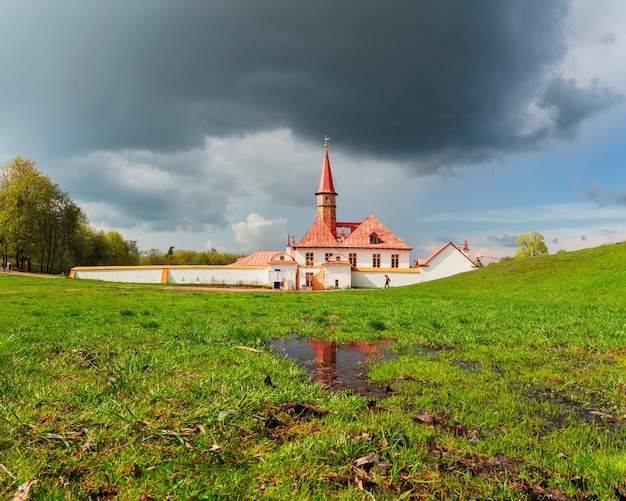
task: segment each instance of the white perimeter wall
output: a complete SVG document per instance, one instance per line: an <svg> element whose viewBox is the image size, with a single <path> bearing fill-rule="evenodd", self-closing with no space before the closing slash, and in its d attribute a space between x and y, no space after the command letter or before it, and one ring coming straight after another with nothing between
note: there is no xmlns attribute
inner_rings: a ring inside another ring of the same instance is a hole
<svg viewBox="0 0 626 501"><path fill-rule="evenodd" d="M140 283L206 284L265 285L269 283L270 271L267 266L232 267L226 266L182 266L134 267L77 267L73 269L73 278L94 279L115 282ZM166 281L161 281L166 269L167 270Z"/></svg>
<svg viewBox="0 0 626 501"><path fill-rule="evenodd" d="M284 279L287 290L295 288L295 269L285 269L278 273L266 266L231 267L227 266L194 266L148 267L106 267L77 267L73 269L73 278L104 280L102 281L133 283L162 283L163 274L166 273L166 283L174 284L251 285L272 285L275 279ZM426 280L425 274L414 268L397 269L381 268L364 268L353 270L347 265L332 265L327 267L325 274L325 286L329 288L334 287L334 281L338 278L340 288L350 287L357 288L383 288L385 281L385 273L391 277L391 287L410 285ZM305 271L317 272L320 268L300 268L301 275L301 285L305 284Z"/></svg>
<svg viewBox="0 0 626 501"><path fill-rule="evenodd" d="M168 273L167 282L181 284L214 284L267 285L269 282L269 269L267 266L259 267L240 267L216 266L214 267L197 267L169 267Z"/></svg>
<svg viewBox="0 0 626 501"><path fill-rule="evenodd" d="M388 268L383 270L371 269L359 269L352 272L352 288L382 288L385 284L385 274L389 275L391 281L389 286L393 287L411 285L416 284L421 282L421 272L417 269L395 269L391 272Z"/></svg>
<svg viewBox="0 0 626 501"><path fill-rule="evenodd" d="M73 269L73 274L71 274L74 278L87 279L93 279L114 282L137 283L161 283L162 267L106 267L87 267L83 268L79 267Z"/></svg>

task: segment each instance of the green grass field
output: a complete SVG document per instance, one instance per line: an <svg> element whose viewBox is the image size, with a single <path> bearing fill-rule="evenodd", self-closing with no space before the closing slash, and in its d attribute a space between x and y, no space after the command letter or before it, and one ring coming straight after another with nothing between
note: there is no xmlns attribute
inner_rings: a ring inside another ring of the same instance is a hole
<svg viewBox="0 0 626 501"><path fill-rule="evenodd" d="M173 291L158 287L22 276L18 273L0 274L0 499L117 499L121 500L210 499L408 499L597 500L626 499L626 248L626 244L503 263L447 279L405 288L317 293ZM295 332L306 337L348 342L392 338L395 358L370 367L369 379L390 389L387 396L374 399L325 389L289 360L271 351L268 340Z"/></svg>

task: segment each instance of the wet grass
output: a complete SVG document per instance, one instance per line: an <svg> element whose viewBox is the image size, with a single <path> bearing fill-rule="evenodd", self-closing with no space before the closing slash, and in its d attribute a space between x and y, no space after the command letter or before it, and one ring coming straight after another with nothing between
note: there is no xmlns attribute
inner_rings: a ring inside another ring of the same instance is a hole
<svg viewBox="0 0 626 501"><path fill-rule="evenodd" d="M0 499L11 499L22 485L32 499L510 499L617 499L626 489L626 314L626 246L615 246L505 263L455 277L410 288L315 293L168 291L156 286L131 286L65 279L47 280L13 274L0 274ZM323 389L293 362L273 352L268 341L293 334L342 342L396 340L386 348L398 356L368 368L371 382L390 389L384 397L371 398Z"/></svg>

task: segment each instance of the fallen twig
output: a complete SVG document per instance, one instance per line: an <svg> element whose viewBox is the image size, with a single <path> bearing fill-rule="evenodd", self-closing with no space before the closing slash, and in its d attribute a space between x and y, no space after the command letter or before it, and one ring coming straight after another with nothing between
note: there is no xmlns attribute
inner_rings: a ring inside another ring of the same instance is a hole
<svg viewBox="0 0 626 501"><path fill-rule="evenodd" d="M249 347L243 346L236 346L236 348L252 352L258 354L264 353L263 352L263 351Z"/></svg>

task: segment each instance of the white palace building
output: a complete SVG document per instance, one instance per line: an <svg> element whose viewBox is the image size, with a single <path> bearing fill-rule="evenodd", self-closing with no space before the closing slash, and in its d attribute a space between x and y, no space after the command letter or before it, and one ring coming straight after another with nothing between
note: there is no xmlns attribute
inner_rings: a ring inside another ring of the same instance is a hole
<svg viewBox="0 0 626 501"><path fill-rule="evenodd" d="M214 285L266 286L283 290L315 290L383 287L388 276L393 287L409 285L440 278L475 269L476 265L469 257L467 242L460 248L451 243L443 245L427 258L415 260L412 267L410 260L411 247L385 227L371 212L362 222L338 222L336 215L336 192L334 187L326 140L320 183L315 195L317 199L317 216L300 241L288 234L285 251L257 251L227 266L195 265L121 266L78 266L71 270L70 277L130 283L148 283Z"/></svg>

